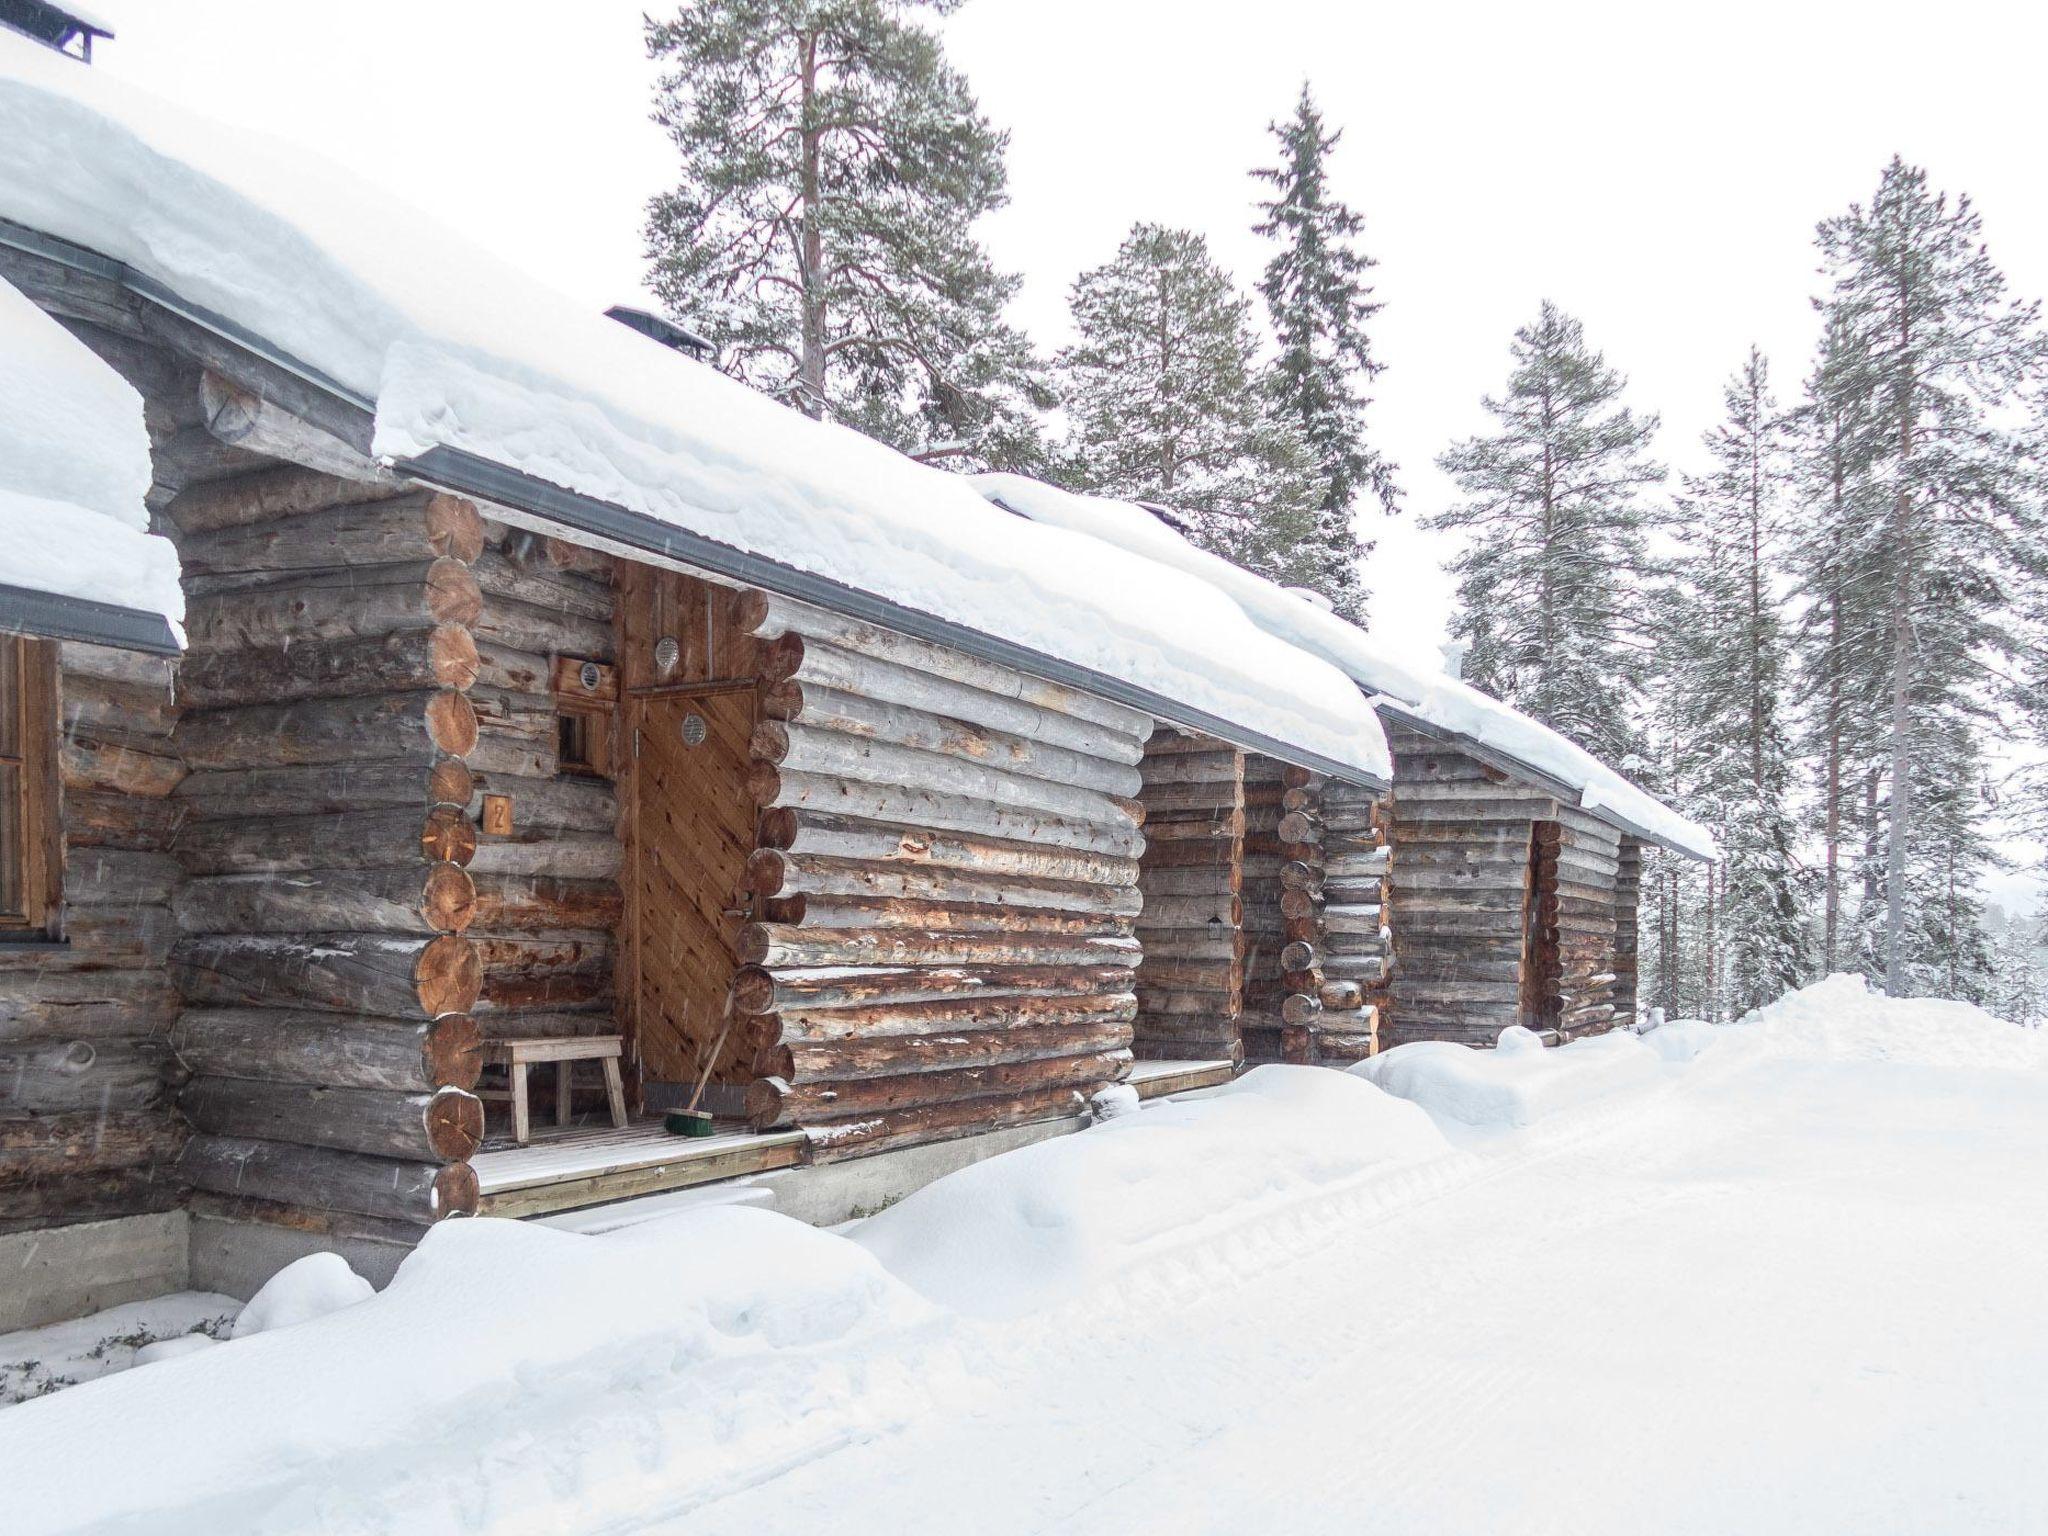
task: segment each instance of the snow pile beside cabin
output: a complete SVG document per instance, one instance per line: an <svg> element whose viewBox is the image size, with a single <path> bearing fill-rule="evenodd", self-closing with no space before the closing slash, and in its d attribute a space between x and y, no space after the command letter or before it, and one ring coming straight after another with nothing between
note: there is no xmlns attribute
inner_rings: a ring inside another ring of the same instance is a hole
<svg viewBox="0 0 2048 1536"><path fill-rule="evenodd" d="M1232 1225L1398 1165L1439 1156L1448 1145L1423 1114L1357 1079L1322 1068L1270 1065L1257 1068L1209 1096L1167 1102L970 1166L923 1188L856 1228L852 1238L918 1291L962 1313L1001 1316L1031 1311L1076 1294L1163 1248L1199 1242Z"/></svg>
<svg viewBox="0 0 2048 1536"><path fill-rule="evenodd" d="M175 625L184 614L177 556L169 541L149 534L144 497L153 478L141 397L126 381L16 288L0 279L0 584L162 615Z"/></svg>
<svg viewBox="0 0 2048 1536"><path fill-rule="evenodd" d="M280 1327L11 1408L0 1421L0 1472L10 1533L45 1533L117 1526L139 1530L565 1529L631 1513L646 1473L679 1443L689 1445L694 1476L716 1474L708 1458L722 1447L743 1457L752 1438L786 1443L790 1417L859 1398L861 1381L819 1382L803 1360L810 1350L911 1327L927 1317L925 1306L846 1240L760 1210L719 1206L596 1237L487 1217L435 1226L383 1293L291 1327ZM867 1423L890 1411L880 1400L859 1405Z"/></svg>
<svg viewBox="0 0 2048 1536"><path fill-rule="evenodd" d="M375 410L374 452L399 460L448 446L593 499L1128 683L1381 778L1389 764L1377 720L1338 668L1259 629L1214 585L1075 532L1023 522L989 506L963 478L918 463L845 427L812 421L545 288L477 244L301 150L206 122L18 40L0 36L0 216L113 258L263 340Z"/></svg>
<svg viewBox="0 0 2048 1536"><path fill-rule="evenodd" d="M1864 976L1838 973L1787 995L1743 1017L1736 1029L1772 1054L1809 1060L1847 1062L1889 1062L1928 1067L1995 1070L2048 1071L2048 1031L2022 1028L1966 1002L1929 998L1894 998L1872 990Z"/></svg>
<svg viewBox="0 0 2048 1536"><path fill-rule="evenodd" d="M1495 1049L1480 1049L1445 1041L1416 1041L1355 1064L1347 1070L1391 1094L1420 1106L1433 1120L1495 1132L1523 1128L1566 1111L1650 1086L1662 1074L1662 1058L1631 1033L1615 1032L1546 1049L1537 1033L1517 1025L1504 1030Z"/></svg>
<svg viewBox="0 0 2048 1536"><path fill-rule="evenodd" d="M1226 594L1262 630L1341 669L1365 689L1406 708L1427 725L1485 746L1577 790L1582 808L1605 812L1658 841L1704 859L1717 856L1711 833L1650 796L1559 733L1455 678L1407 663L1356 626L1292 592L1198 547L1139 505L1109 498L1081 496L1013 474L974 476L982 495L1034 522L1081 533L1198 577Z"/></svg>

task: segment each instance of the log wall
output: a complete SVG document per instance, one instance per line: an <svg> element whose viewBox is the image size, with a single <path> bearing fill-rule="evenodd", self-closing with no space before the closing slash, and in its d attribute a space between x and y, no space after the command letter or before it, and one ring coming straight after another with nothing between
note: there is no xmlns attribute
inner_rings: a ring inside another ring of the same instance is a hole
<svg viewBox="0 0 2048 1536"><path fill-rule="evenodd" d="M172 937L171 899L179 872L169 853L180 821L174 794L184 771L170 744L177 716L170 660L77 644L44 644L57 656L60 820L63 842L63 946L0 946L0 1233L165 1209L178 1198L175 1165L184 1136L171 1103L180 1074L168 1041L179 1003L164 973Z"/></svg>
<svg viewBox="0 0 2048 1536"><path fill-rule="evenodd" d="M1615 1027L1634 1028L1637 1017L1639 977L1638 966L1639 935L1638 931L1643 855L1643 845L1639 839L1624 836L1619 843L1616 889L1616 926L1613 998L1616 1010L1613 1022Z"/></svg>
<svg viewBox="0 0 2048 1536"><path fill-rule="evenodd" d="M1432 1038L1489 1046L1507 1025L1521 1023L1558 1040L1603 1030L1616 1023L1623 934L1619 912L1627 906L1632 967L1633 895L1621 895L1621 835L1599 819L1431 737L1390 727L1395 761L1387 899L1393 912L1389 1014L1382 1031L1383 1045Z"/></svg>
<svg viewBox="0 0 2048 1536"><path fill-rule="evenodd" d="M231 1215L306 1223L310 1211L405 1230L476 1208L476 1181L466 1161L483 1135L476 1011L494 956L471 932L493 895L472 871L479 843L468 813L480 773L541 773L539 754L495 725L504 690L479 637L486 527L476 508L460 498L274 464L186 485L168 504L186 575L190 653L179 669L175 746L188 772L173 797L183 823L174 850L184 873L170 971L184 1003L172 1040L188 1078L178 1102L193 1132L180 1165L201 1206Z"/></svg>
<svg viewBox="0 0 2048 1536"><path fill-rule="evenodd" d="M1142 758L1154 724L1148 716L992 663L796 603L749 595L762 695L749 780L761 817L748 880L760 917L744 929L733 992L756 1072L745 1102L756 1127L804 1126L820 1159L1076 1112L1093 1091L1128 1074L1138 1008Z"/></svg>
<svg viewBox="0 0 2048 1536"><path fill-rule="evenodd" d="M1247 971L1244 859L1247 809L1246 754L1214 739L1162 726L1146 745L1141 767L1145 841L1139 880L1143 908L1136 931L1144 952L1137 974L1138 1015L1134 1031L1133 1054L1144 1060L1243 1060L1240 1018L1246 1005Z"/></svg>

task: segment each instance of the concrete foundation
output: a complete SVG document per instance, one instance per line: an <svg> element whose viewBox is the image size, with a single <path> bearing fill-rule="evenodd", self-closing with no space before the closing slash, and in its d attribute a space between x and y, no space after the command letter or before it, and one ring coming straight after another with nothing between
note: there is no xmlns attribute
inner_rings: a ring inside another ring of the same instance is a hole
<svg viewBox="0 0 2048 1536"><path fill-rule="evenodd" d="M184 1211L170 1211L0 1235L0 1333L63 1321L125 1303L190 1288L188 1218Z"/></svg>

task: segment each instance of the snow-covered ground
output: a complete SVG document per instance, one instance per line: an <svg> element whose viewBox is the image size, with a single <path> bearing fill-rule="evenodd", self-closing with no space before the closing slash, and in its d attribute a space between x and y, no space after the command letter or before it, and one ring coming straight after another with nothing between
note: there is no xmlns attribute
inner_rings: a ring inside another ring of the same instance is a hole
<svg viewBox="0 0 2048 1536"><path fill-rule="evenodd" d="M1837 977L1734 1029L1688 1027L1549 1053L1392 1052L1366 1074L1268 1067L1207 1100L1146 1110L961 1173L844 1235L812 1231L758 1209L712 1207L594 1237L488 1220L444 1225L382 1296L0 1411L0 1475L12 1531L1040 1531L2039 1532L2048 1524L2048 1039L1955 1005L1886 1002Z"/></svg>

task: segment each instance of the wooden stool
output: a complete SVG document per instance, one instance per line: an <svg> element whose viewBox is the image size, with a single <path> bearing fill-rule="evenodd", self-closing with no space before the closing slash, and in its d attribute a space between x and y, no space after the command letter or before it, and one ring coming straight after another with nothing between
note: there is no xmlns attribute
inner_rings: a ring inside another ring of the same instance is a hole
<svg viewBox="0 0 2048 1536"><path fill-rule="evenodd" d="M514 1139L521 1146L531 1141L527 1067L552 1061L556 1068L556 1125L563 1128L571 1119L572 1066L579 1061L598 1061L602 1066L613 1127L624 1129L627 1119L620 1064L623 1037L615 1035L575 1037L550 1037L492 1042L485 1044L485 1062L508 1068L508 1090L481 1090L478 1096L511 1101Z"/></svg>

